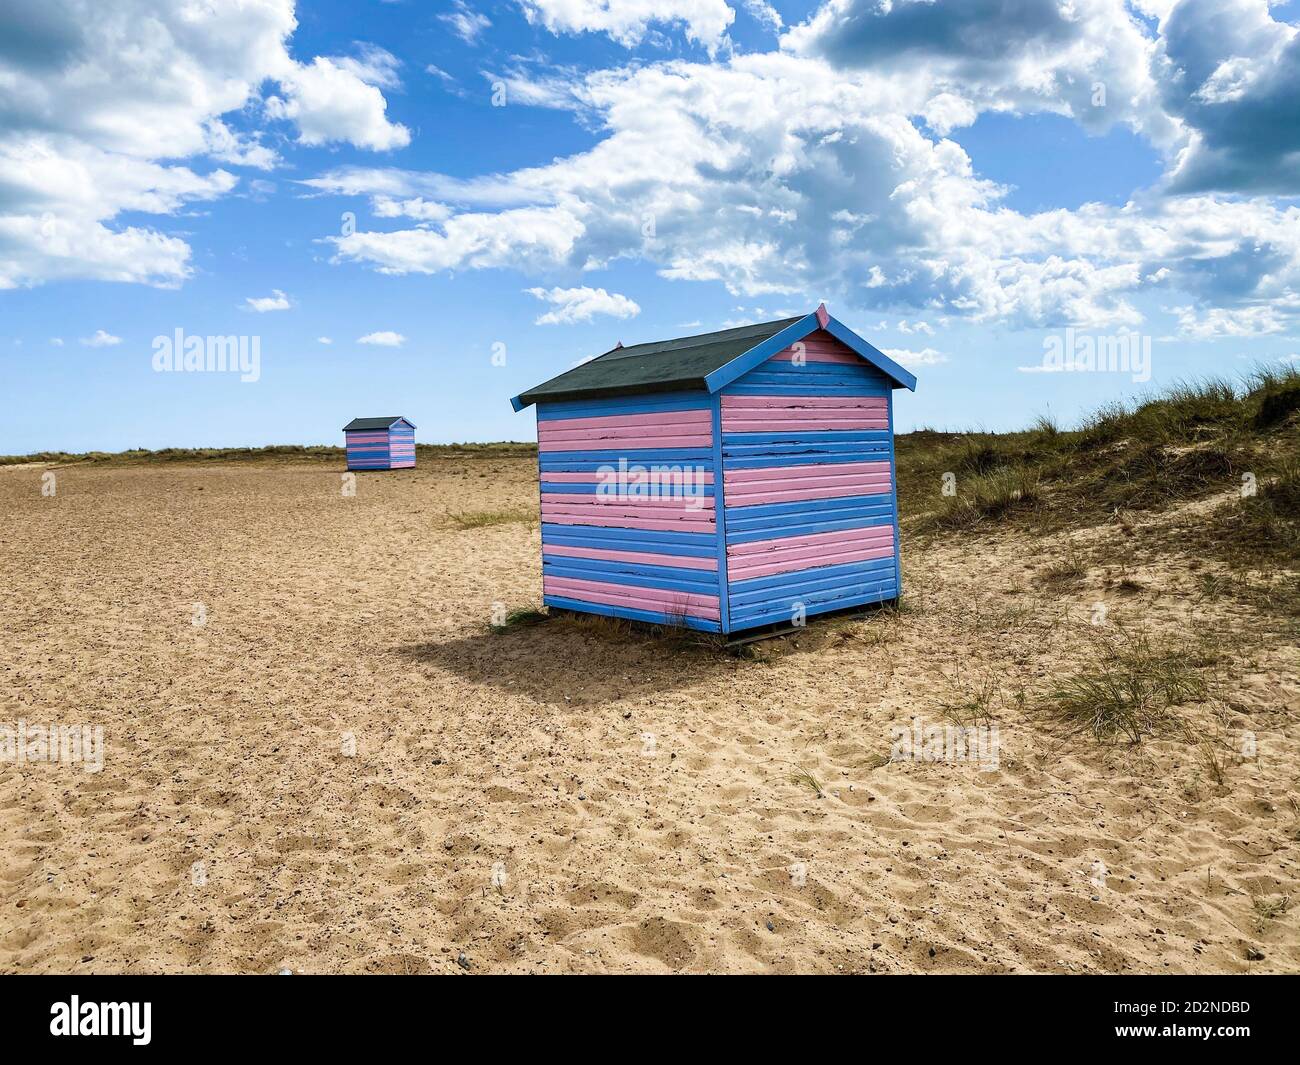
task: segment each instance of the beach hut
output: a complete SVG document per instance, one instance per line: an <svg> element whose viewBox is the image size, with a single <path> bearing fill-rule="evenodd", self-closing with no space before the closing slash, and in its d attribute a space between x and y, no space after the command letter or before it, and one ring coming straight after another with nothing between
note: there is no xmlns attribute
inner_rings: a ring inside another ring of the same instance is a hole
<svg viewBox="0 0 1300 1065"><path fill-rule="evenodd" d="M346 444L347 466L348 470L380 470L415 467L414 424L402 417L391 417L355 418L343 428Z"/></svg>
<svg viewBox="0 0 1300 1065"><path fill-rule="evenodd" d="M550 607L735 634L802 624L805 617L897 599L901 585L893 442L893 389L915 389L915 377L820 307L808 315L688 337L613 349L513 398L514 410L537 405L544 603Z"/></svg>

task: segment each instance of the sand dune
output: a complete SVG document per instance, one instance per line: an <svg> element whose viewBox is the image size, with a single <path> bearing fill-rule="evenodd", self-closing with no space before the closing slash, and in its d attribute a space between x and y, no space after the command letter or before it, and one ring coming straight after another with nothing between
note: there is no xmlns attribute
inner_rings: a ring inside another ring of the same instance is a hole
<svg viewBox="0 0 1300 1065"><path fill-rule="evenodd" d="M340 471L326 465L74 467L59 470L57 497L42 497L38 468L0 470L0 535L7 592L0 600L0 720L102 725L104 768L0 761L0 970L7 972L705 972L1300 972L1296 911L1268 914L1269 901L1297 894L1300 686L1295 641L1238 599L1198 599L1190 575L1152 560L1122 595L1103 566L1062 592L1038 579L1052 545L1007 536L904 546L911 610L851 624L817 626L748 660L561 621L490 635L492 608L536 605L541 595L536 526L515 522L459 529L451 513L535 508L535 470L527 459L422 460L418 470L360 476L355 498L340 494ZM1249 731L1258 755L1226 758L1222 786L1181 738L1110 747L1062 732L1040 705L1051 679L1088 662L1098 636L1090 611L1106 601L1110 622L1176 641L1212 634L1220 650L1214 701L1184 711L1232 751ZM888 761L893 728L952 722L974 705L996 722L1002 749L996 770L968 761Z"/></svg>

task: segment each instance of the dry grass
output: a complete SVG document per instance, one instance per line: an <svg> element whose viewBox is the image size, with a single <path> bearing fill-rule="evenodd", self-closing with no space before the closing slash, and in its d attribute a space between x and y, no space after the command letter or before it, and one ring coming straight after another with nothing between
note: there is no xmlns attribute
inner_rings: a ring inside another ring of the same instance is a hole
<svg viewBox="0 0 1300 1065"><path fill-rule="evenodd" d="M1074 731L1091 733L1099 743L1112 743L1122 739L1136 745L1149 736L1171 733L1180 724L1172 711L1176 706L1206 698L1210 688L1201 667L1211 663L1183 646L1156 646L1145 634L1116 633L1096 637L1093 665L1057 680L1046 701L1052 714Z"/></svg>
<svg viewBox="0 0 1300 1065"><path fill-rule="evenodd" d="M491 511L457 512L447 515L452 524L461 529L474 529L492 526L519 523L534 523L538 520L536 514L532 509L511 508Z"/></svg>

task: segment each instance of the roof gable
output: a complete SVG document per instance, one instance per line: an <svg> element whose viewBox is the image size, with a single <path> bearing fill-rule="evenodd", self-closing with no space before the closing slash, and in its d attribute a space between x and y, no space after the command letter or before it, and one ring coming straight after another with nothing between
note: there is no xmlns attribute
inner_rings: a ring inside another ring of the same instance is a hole
<svg viewBox="0 0 1300 1065"><path fill-rule="evenodd" d="M824 306L805 316L625 348L621 345L511 399L515 411L536 403L661 391L704 390L714 393L774 355L818 329L824 329L892 380L894 386L915 390L916 378L857 334L829 315Z"/></svg>

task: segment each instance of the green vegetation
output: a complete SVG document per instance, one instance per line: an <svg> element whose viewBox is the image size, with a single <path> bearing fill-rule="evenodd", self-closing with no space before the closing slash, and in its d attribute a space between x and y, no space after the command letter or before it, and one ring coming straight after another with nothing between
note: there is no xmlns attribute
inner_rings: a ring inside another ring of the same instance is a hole
<svg viewBox="0 0 1300 1065"><path fill-rule="evenodd" d="M1171 712L1175 706L1208 698L1209 686L1203 670L1214 663L1213 654L1185 646L1155 646L1145 634L1098 634L1091 666L1060 679L1047 696L1047 708L1074 731L1091 733L1098 742L1111 743L1124 738L1135 744L1150 736L1168 734L1180 725Z"/></svg>
<svg viewBox="0 0 1300 1065"><path fill-rule="evenodd" d="M922 535L989 531L1015 524L1041 532L1098 524L1129 512L1152 512L1201 498L1241 490L1245 474L1253 477L1257 491L1221 509L1223 513L1205 524L1205 546L1228 544L1261 557L1296 557L1300 533L1300 367L1258 368L1237 387L1221 379L1182 383L1132 404L1112 403L1095 412L1076 430L1063 430L1044 417L1031 429L1012 433L942 433L926 429L898 437L896 448L901 511L908 531ZM943 494L945 473L949 475L950 495Z"/></svg>

